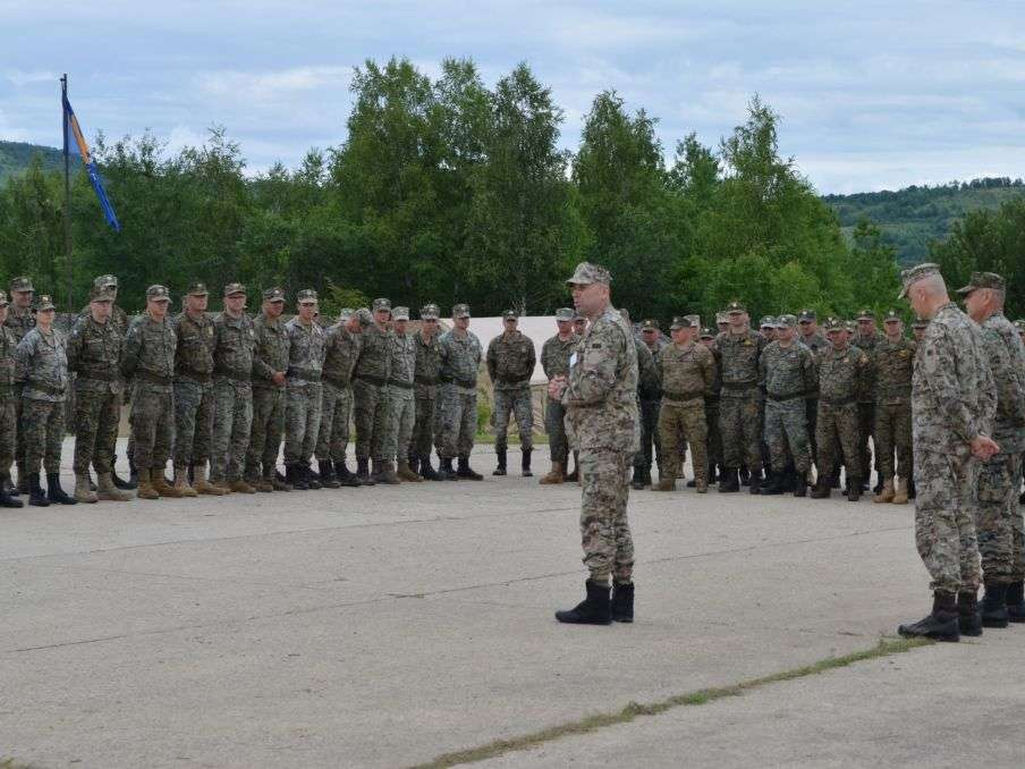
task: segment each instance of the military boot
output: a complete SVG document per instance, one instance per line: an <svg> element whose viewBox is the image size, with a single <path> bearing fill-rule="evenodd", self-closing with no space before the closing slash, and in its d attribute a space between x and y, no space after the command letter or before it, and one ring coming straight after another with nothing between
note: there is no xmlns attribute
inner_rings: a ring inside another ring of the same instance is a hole
<svg viewBox="0 0 1025 769"><path fill-rule="evenodd" d="M740 483L738 475L738 470L735 468L725 468L721 474L718 489L719 493L730 493L739 492L740 488Z"/></svg>
<svg viewBox="0 0 1025 769"><path fill-rule="evenodd" d="M324 460L318 460L319 479L322 486L326 488L340 488L341 485L338 480L335 473L333 463L329 458Z"/></svg>
<svg viewBox="0 0 1025 769"><path fill-rule="evenodd" d="M193 465L193 487L198 494L217 496L221 496L227 493L222 487L214 485L207 480L206 464L201 465Z"/></svg>
<svg viewBox="0 0 1025 769"><path fill-rule="evenodd" d="M379 468L377 474L376 482L388 485L396 485L401 483L400 478L396 475L392 461L374 461L375 467Z"/></svg>
<svg viewBox="0 0 1025 769"><path fill-rule="evenodd" d="M632 623L634 616L634 583L624 584L616 583L613 585L610 606L610 611L612 620L617 622Z"/></svg>
<svg viewBox="0 0 1025 769"><path fill-rule="evenodd" d="M132 499L130 495L118 489L114 483L111 473L97 473L97 496L99 500L108 501L126 502Z"/></svg>
<svg viewBox="0 0 1025 769"><path fill-rule="evenodd" d="M909 500L909 492L907 480L898 478L896 482L893 499L890 501L894 504L908 504Z"/></svg>
<svg viewBox="0 0 1025 769"><path fill-rule="evenodd" d="M808 473L797 471L795 474L794 478L793 497L803 498L807 495L808 481Z"/></svg>
<svg viewBox="0 0 1025 769"><path fill-rule="evenodd" d="M990 582L986 582L981 609L981 622L983 627L994 628L1006 628L1009 623L1009 614L1006 599L1008 586L1005 582L1001 584Z"/></svg>
<svg viewBox="0 0 1025 769"><path fill-rule="evenodd" d="M300 491L311 490L305 474L305 464L292 462L286 466L286 479L293 489Z"/></svg>
<svg viewBox="0 0 1025 769"><path fill-rule="evenodd" d="M375 485L376 481L371 479L369 469L369 459L365 458L357 458L357 476L360 480L362 484L370 486Z"/></svg>
<svg viewBox="0 0 1025 769"><path fill-rule="evenodd" d="M3 475L0 481L0 486L9 496L14 497L21 496L17 486L13 481L9 472Z"/></svg>
<svg viewBox="0 0 1025 769"><path fill-rule="evenodd" d="M676 480L674 476L670 474L664 476L660 476L660 480L658 484L652 486L652 491L667 492L671 492L675 490L675 484Z"/></svg>
<svg viewBox="0 0 1025 769"><path fill-rule="evenodd" d="M959 612L954 593L945 591L935 591L932 612L924 618L918 622L898 627L898 633L904 637L925 637L940 641L955 642L960 641L959 620Z"/></svg>
<svg viewBox="0 0 1025 769"><path fill-rule="evenodd" d="M254 494L256 493L256 489L244 480L239 478L229 482L229 488L233 493Z"/></svg>
<svg viewBox="0 0 1025 769"><path fill-rule="evenodd" d="M1025 582L1021 581L1016 581L1009 584L1006 589L1005 598L1010 623L1025 623Z"/></svg>
<svg viewBox="0 0 1025 769"><path fill-rule="evenodd" d="M550 471L539 479L539 484L544 485L561 484L565 481L564 472L564 463L557 461L552 461Z"/></svg>
<svg viewBox="0 0 1025 769"><path fill-rule="evenodd" d="M76 479L74 496L77 501L84 503L96 503L99 497L90 488L90 479L88 473L76 473L75 477Z"/></svg>
<svg viewBox="0 0 1025 769"><path fill-rule="evenodd" d="M739 469L739 474L740 484L743 486L748 486L750 482L751 473L747 465L742 465Z"/></svg>
<svg viewBox="0 0 1025 769"><path fill-rule="evenodd" d="M753 495L758 495L761 493L762 479L762 472L760 470L750 472L748 487L749 485L749 493Z"/></svg>
<svg viewBox="0 0 1025 769"><path fill-rule="evenodd" d="M418 473L414 472L407 461L399 461L396 474L401 481L421 483L423 479Z"/></svg>
<svg viewBox="0 0 1025 769"><path fill-rule="evenodd" d="M323 488L319 474L312 470L311 461L301 463L302 467L301 469L305 480L311 490L318 490Z"/></svg>
<svg viewBox="0 0 1025 769"><path fill-rule="evenodd" d="M759 490L762 495L781 495L784 493L783 474L769 471L768 476L768 481Z"/></svg>
<svg viewBox="0 0 1025 769"><path fill-rule="evenodd" d="M893 478L884 480L881 491L873 497L873 503L890 503L894 501L896 495Z"/></svg>
<svg viewBox="0 0 1025 769"><path fill-rule="evenodd" d="M111 464L112 469L111 478L116 489L123 490L133 490L137 488L137 475L130 468L130 473L135 476L136 480L133 482L131 479L127 480L122 479L117 475L116 470L113 470L115 464ZM131 468L133 463L129 463Z"/></svg>
<svg viewBox="0 0 1025 769"><path fill-rule="evenodd" d="M612 624L610 592L611 588L607 585L601 585L589 580L585 583L586 593L586 599L572 609L556 611L555 615L557 620L562 623L608 625Z"/></svg>
<svg viewBox="0 0 1025 769"><path fill-rule="evenodd" d="M150 468L150 482L154 490L162 497L175 498L180 498L184 496L181 490L168 483L164 475L164 471L163 467Z"/></svg>
<svg viewBox="0 0 1025 769"><path fill-rule="evenodd" d="M507 473L507 451L504 449L500 450L496 450L497 465L492 474L495 476L505 476Z"/></svg>
<svg viewBox="0 0 1025 769"><path fill-rule="evenodd" d="M812 499L827 499L831 496L832 486L831 478L828 476L820 476L809 494Z"/></svg>
<svg viewBox="0 0 1025 769"><path fill-rule="evenodd" d="M461 454L458 459L458 468L456 473L459 478L477 481L483 480L483 476L475 471L470 467L468 454Z"/></svg>
<svg viewBox="0 0 1025 769"><path fill-rule="evenodd" d="M855 502L859 502L862 491L862 485L858 478L847 477L847 485L846 494L848 501Z"/></svg>
<svg viewBox="0 0 1025 769"><path fill-rule="evenodd" d="M522 455L521 458L521 477L532 477L533 475L531 468L531 458L532 450L526 449L528 450L521 450Z"/></svg>
<svg viewBox="0 0 1025 769"><path fill-rule="evenodd" d="M17 467L17 480L15 487L18 494L26 494L30 493L30 486L29 473L27 473L19 463Z"/></svg>
<svg viewBox="0 0 1025 769"><path fill-rule="evenodd" d="M246 482L258 492L263 493L271 493L275 491L274 485L271 478L263 477L258 474L254 475L249 475L245 477Z"/></svg>
<svg viewBox="0 0 1025 769"><path fill-rule="evenodd" d="M135 465L134 458L129 457L129 465L130 477L128 483L130 488L137 488L140 481L140 475L139 470Z"/></svg>
<svg viewBox="0 0 1025 769"><path fill-rule="evenodd" d="M40 483L40 477L38 473L24 474L25 480L28 487L29 501L29 505L34 506L45 507L51 505L46 494L42 489Z"/></svg>
<svg viewBox="0 0 1025 769"><path fill-rule="evenodd" d="M959 619L959 629L961 635L972 636L981 636L983 632L983 623L977 600L977 591L960 591L957 596L957 604Z"/></svg>
<svg viewBox="0 0 1025 769"><path fill-rule="evenodd" d="M643 490L645 485L644 468L639 465L635 465L633 469L633 477L630 485L632 489L639 490Z"/></svg>
<svg viewBox="0 0 1025 769"><path fill-rule="evenodd" d="M151 482L150 477L150 471L147 469L139 472L138 475L137 498L151 500L155 500L160 498L160 494L156 491Z"/></svg>
<svg viewBox="0 0 1025 769"><path fill-rule="evenodd" d="M11 492L11 488L9 483L0 483L0 507L7 508L22 508L24 505L23 501L14 497Z"/></svg>
<svg viewBox="0 0 1025 769"><path fill-rule="evenodd" d="M189 484L187 469L184 465L174 468L174 488L181 492L181 496L190 498L199 496L197 490Z"/></svg>
<svg viewBox="0 0 1025 769"><path fill-rule="evenodd" d="M348 470L347 465L345 460L333 462L336 477L341 486L350 487L358 487L363 485L357 475Z"/></svg>
<svg viewBox="0 0 1025 769"><path fill-rule="evenodd" d="M439 477L439 480L457 480L456 473L452 466L452 458L445 458L439 457L439 469L437 473Z"/></svg>
<svg viewBox="0 0 1025 769"><path fill-rule="evenodd" d="M291 492L293 489L290 483L287 482L283 476L275 470L268 471L270 472L265 471L262 480L263 483L269 484L274 492Z"/></svg>
<svg viewBox="0 0 1025 769"><path fill-rule="evenodd" d="M420 458L419 469L419 473L425 480L436 481L442 480L438 473L434 469L429 455Z"/></svg>
<svg viewBox="0 0 1025 769"><path fill-rule="evenodd" d="M67 494L61 487L59 473L47 473L47 497L51 503L57 503L67 505L73 505L78 503L77 499Z"/></svg>

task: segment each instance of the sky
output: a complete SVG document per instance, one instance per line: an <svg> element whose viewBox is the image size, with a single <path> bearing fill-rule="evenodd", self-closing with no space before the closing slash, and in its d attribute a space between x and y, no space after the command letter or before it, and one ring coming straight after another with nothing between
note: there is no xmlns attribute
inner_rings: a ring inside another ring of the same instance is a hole
<svg viewBox="0 0 1025 769"><path fill-rule="evenodd" d="M899 2L785 2L698 2L650 0L623 2L511 2L279 1L142 3L0 0L0 139L60 146L59 76L68 72L71 102L87 135L114 138L151 131L172 151L204 142L210 125L221 124L241 146L250 174L262 172L278 161L294 168L309 148L341 146L352 101L349 89L353 70L368 59L408 58L429 76L438 74L443 57L472 57L489 86L525 61L564 110L560 146L574 151L591 101L603 89L615 89L631 111L642 108L658 119L658 135L670 159L677 142L691 132L713 147L745 119L747 102L756 93L781 115L780 148L822 194L881 190L989 176L1025 177L1025 2Z"/></svg>

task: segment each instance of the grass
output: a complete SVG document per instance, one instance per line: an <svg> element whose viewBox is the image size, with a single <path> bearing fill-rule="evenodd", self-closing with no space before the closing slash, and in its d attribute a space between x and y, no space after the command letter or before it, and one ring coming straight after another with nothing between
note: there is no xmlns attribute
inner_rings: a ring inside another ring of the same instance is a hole
<svg viewBox="0 0 1025 769"><path fill-rule="evenodd" d="M482 761L512 752L524 750L564 737L590 733L602 728L630 722L640 716L654 716L677 707L703 705L728 697L740 696L752 690L773 684L819 674L859 662L906 652L914 648L933 643L923 639L898 639L884 638L874 647L838 657L830 657L806 666L743 681L733 685L703 689L677 695L652 703L646 704L631 702L618 712L590 715L574 721L508 739L498 740L481 746L443 754L426 763L416 765L410 769L447 769L458 765Z"/></svg>

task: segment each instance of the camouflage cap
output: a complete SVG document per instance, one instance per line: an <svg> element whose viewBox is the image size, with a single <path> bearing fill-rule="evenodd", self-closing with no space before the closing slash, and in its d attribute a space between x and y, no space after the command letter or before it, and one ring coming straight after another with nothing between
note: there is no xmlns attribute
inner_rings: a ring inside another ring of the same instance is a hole
<svg viewBox="0 0 1025 769"><path fill-rule="evenodd" d="M508 309L502 312L502 316L503 320L508 319L518 320L519 315L514 309Z"/></svg>
<svg viewBox="0 0 1025 769"><path fill-rule="evenodd" d="M55 310L55 305L50 295L44 295L46 294L40 296L37 308L38 311L51 310Z"/></svg>
<svg viewBox="0 0 1025 769"><path fill-rule="evenodd" d="M853 334L857 332L857 325L856 321L847 320L844 324L846 329L849 333Z"/></svg>
<svg viewBox="0 0 1025 769"><path fill-rule="evenodd" d="M566 282L571 285L588 285L596 283L610 285L612 278L609 272L605 267L587 262L578 263L573 275Z"/></svg>
<svg viewBox="0 0 1025 769"><path fill-rule="evenodd" d="M270 302L284 302L286 297L284 289L278 286L268 288L263 291L263 299Z"/></svg>
<svg viewBox="0 0 1025 769"><path fill-rule="evenodd" d="M432 303L428 303L421 308L420 315L421 320L438 320L440 316L440 309L437 304Z"/></svg>
<svg viewBox="0 0 1025 769"><path fill-rule="evenodd" d="M192 296L207 296L209 293L205 283L199 282L194 282L189 285L186 294Z"/></svg>
<svg viewBox="0 0 1025 769"><path fill-rule="evenodd" d="M761 319L759 324L760 328L775 328L776 324L776 319L772 316L763 316Z"/></svg>
<svg viewBox="0 0 1025 769"><path fill-rule="evenodd" d="M883 320L884 323L891 322L899 322L903 320L902 316L894 309L889 309L885 314Z"/></svg>
<svg viewBox="0 0 1025 769"><path fill-rule="evenodd" d="M870 308L864 308L859 310L856 316L856 321L867 320L875 321L875 314Z"/></svg>
<svg viewBox="0 0 1025 769"><path fill-rule="evenodd" d="M471 317L470 308L468 304L462 303L453 305L452 311L452 318L467 318Z"/></svg>
<svg viewBox="0 0 1025 769"><path fill-rule="evenodd" d="M929 320L921 317L917 317L912 324L912 327L916 329L923 329L927 327L929 323ZM1023 323L1023 321L1018 321L1018 323Z"/></svg>
<svg viewBox="0 0 1025 769"><path fill-rule="evenodd" d="M725 311L721 311L716 313L716 321L717 325L720 324L728 323L727 313Z"/></svg>
<svg viewBox="0 0 1025 769"><path fill-rule="evenodd" d="M920 280L930 276L940 274L939 264L926 262L915 266L901 272L902 289L897 298L900 299L904 298L912 285Z"/></svg>
<svg viewBox="0 0 1025 769"><path fill-rule="evenodd" d="M991 272L973 272L970 281L968 285L957 290L958 294L966 295L977 289L988 288L1002 291L1006 291L1006 282L1004 278L998 274Z"/></svg>
<svg viewBox="0 0 1025 769"><path fill-rule="evenodd" d="M392 319L398 321L408 321L410 318L410 312L408 307L398 306L392 310Z"/></svg>
<svg viewBox="0 0 1025 769"><path fill-rule="evenodd" d="M700 332L700 339L715 339L716 333L713 329L708 327L703 327Z"/></svg>
<svg viewBox="0 0 1025 769"><path fill-rule="evenodd" d="M1025 319L1019 319L1014 322L1015 327L1020 331L1025 331Z"/></svg>
<svg viewBox="0 0 1025 769"><path fill-rule="evenodd" d="M824 323L825 329L827 334L834 332L846 331L847 327L845 323L842 319L835 317L828 317Z"/></svg>
<svg viewBox="0 0 1025 769"><path fill-rule="evenodd" d="M651 319L644 319L641 324L641 330L643 331L660 332L660 327L657 320Z"/></svg>
<svg viewBox="0 0 1025 769"><path fill-rule="evenodd" d="M789 314L780 315L776 320L776 328L796 328L798 323L797 315Z"/></svg>
<svg viewBox="0 0 1025 769"><path fill-rule="evenodd" d="M17 292L34 292L34 288L30 277L24 276L20 276L12 279L9 286L12 293Z"/></svg>
<svg viewBox="0 0 1025 769"><path fill-rule="evenodd" d="M355 314L361 328L367 328L372 325L374 321L372 313L369 309L364 307L357 310Z"/></svg>
<svg viewBox="0 0 1025 769"><path fill-rule="evenodd" d="M308 289L302 289L297 292L296 299L298 304L314 304L317 302L318 298L317 292L313 289L306 288Z"/></svg>
<svg viewBox="0 0 1025 769"><path fill-rule="evenodd" d="M799 322L812 322L816 321L817 317L816 310L809 308L805 308L800 311L798 318Z"/></svg>
<svg viewBox="0 0 1025 769"><path fill-rule="evenodd" d="M167 287L159 284L155 284L148 287L146 293L147 300L160 301L170 301L170 294Z"/></svg>
<svg viewBox="0 0 1025 769"><path fill-rule="evenodd" d="M570 308L565 307L557 309L555 316L557 321L558 322L571 322L575 315L575 311Z"/></svg>
<svg viewBox="0 0 1025 769"><path fill-rule="evenodd" d="M114 301L116 298L116 292L108 285L94 285L90 291L90 302L99 302Z"/></svg>
<svg viewBox="0 0 1025 769"><path fill-rule="evenodd" d="M734 300L728 304L725 310L725 314L729 315L732 314L739 314L746 313L747 311L746 307L739 301Z"/></svg>
<svg viewBox="0 0 1025 769"><path fill-rule="evenodd" d="M96 277L93 282L93 285L97 287L110 287L117 288L119 284L116 276L111 274L107 274Z"/></svg>
<svg viewBox="0 0 1025 769"><path fill-rule="evenodd" d="M223 292L223 296L226 297L239 294L246 294L246 289L243 284L236 282L225 284Z"/></svg>
<svg viewBox="0 0 1025 769"><path fill-rule="evenodd" d="M376 298L372 304L372 308L374 311L383 310L391 311L391 303L389 299L385 298Z"/></svg>
<svg viewBox="0 0 1025 769"><path fill-rule="evenodd" d="M351 319L355 311L352 309L354 308L342 307L339 312L338 320L342 322L346 322Z"/></svg>
<svg viewBox="0 0 1025 769"><path fill-rule="evenodd" d="M676 330L684 328L690 328L692 323L684 316L674 316L670 325L670 330Z"/></svg>
<svg viewBox="0 0 1025 769"><path fill-rule="evenodd" d="M0 291L0 306L8 306L10 303L6 292L1 290Z"/></svg>

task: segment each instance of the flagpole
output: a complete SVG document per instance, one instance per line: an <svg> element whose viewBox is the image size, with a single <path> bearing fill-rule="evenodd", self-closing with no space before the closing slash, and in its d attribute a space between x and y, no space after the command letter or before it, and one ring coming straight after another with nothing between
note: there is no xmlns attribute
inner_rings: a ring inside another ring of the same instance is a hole
<svg viewBox="0 0 1025 769"><path fill-rule="evenodd" d="M67 268L67 291L68 313L74 313L73 296L72 247L71 212L70 165L68 137L69 128L67 110L64 106L67 102L67 73L60 78L62 89L63 144L65 183L64 227L65 231L65 249Z"/></svg>

